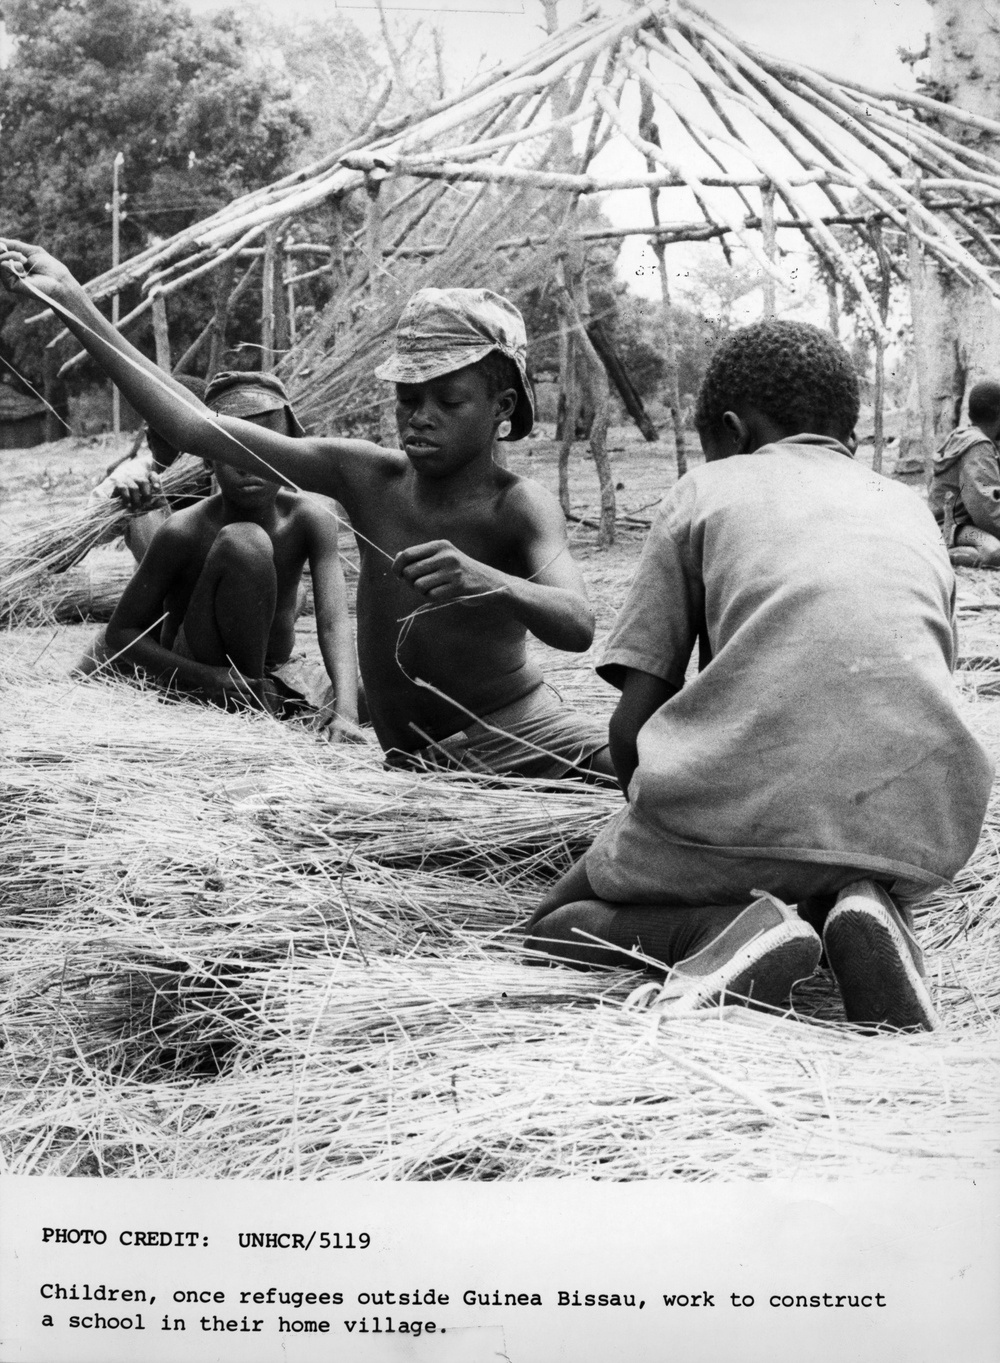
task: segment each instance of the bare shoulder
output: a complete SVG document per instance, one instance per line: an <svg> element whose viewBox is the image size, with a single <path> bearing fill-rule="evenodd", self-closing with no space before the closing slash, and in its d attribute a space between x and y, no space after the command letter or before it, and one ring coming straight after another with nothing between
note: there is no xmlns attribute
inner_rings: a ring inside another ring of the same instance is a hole
<svg viewBox="0 0 1000 1363"><path fill-rule="evenodd" d="M338 524L341 520L341 515L333 498L317 493L282 490L277 501L277 505L289 526L293 526L312 536L319 536L336 541Z"/></svg>
<svg viewBox="0 0 1000 1363"><path fill-rule="evenodd" d="M156 530L150 547L157 546L161 552L174 554L183 552L199 544L206 528L216 525L221 511L221 498L216 495L174 513Z"/></svg>
<svg viewBox="0 0 1000 1363"><path fill-rule="evenodd" d="M500 496L502 512L512 526L527 530L531 528L549 530L555 527L564 528L565 519L557 497L536 480L511 473L504 469L504 478L500 488Z"/></svg>

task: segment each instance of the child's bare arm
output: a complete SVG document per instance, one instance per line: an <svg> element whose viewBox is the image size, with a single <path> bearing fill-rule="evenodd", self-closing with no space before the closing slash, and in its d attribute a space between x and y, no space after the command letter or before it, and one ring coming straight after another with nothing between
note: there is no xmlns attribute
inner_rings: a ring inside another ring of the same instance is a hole
<svg viewBox="0 0 1000 1363"><path fill-rule="evenodd" d="M348 612L347 591L339 554L336 522L321 507L310 508L309 537L309 563L313 587L318 642L326 669L334 688L335 701L331 711L320 716L320 729L332 743L355 737L358 719L357 696L357 667L354 637Z"/></svg>
<svg viewBox="0 0 1000 1363"><path fill-rule="evenodd" d="M629 784L638 764L637 740L639 732L648 719L680 689L661 678L630 668L625 670L620 699L609 725L609 745L616 777L623 792L627 794Z"/></svg>
<svg viewBox="0 0 1000 1363"><path fill-rule="evenodd" d="M469 557L448 541L434 541L402 551L393 564L394 571L432 602L473 601L486 594L542 641L556 648L578 652L586 650L593 640L594 620L580 571L570 553L562 513L554 498L538 486L522 482L516 490L514 506L507 508L513 522L513 538L528 567L524 576L504 572Z"/></svg>
<svg viewBox="0 0 1000 1363"><path fill-rule="evenodd" d="M227 668L210 666L182 656L160 645L159 636L165 613L165 599L179 577L190 550L182 534L169 522L158 531L120 599L107 628L106 641L108 652L118 661L137 668L164 682L174 680L216 699L240 693L240 684Z"/></svg>
<svg viewBox="0 0 1000 1363"><path fill-rule="evenodd" d="M333 495L350 510L358 482L367 487L375 464L393 457L370 442L329 439L296 439L236 418L216 416L186 389L123 338L103 316L67 269L42 249L22 242L0 240L0 275L8 289L15 294L41 293L128 400L171 446L265 476L277 475L293 485Z"/></svg>

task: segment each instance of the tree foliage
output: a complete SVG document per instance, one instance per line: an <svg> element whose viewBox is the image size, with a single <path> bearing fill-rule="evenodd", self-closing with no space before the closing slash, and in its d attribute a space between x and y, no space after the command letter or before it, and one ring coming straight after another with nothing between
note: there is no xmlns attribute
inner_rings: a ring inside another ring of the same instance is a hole
<svg viewBox="0 0 1000 1363"><path fill-rule="evenodd" d="M0 75L0 118L3 130L3 174L0 183L0 213L5 234L45 243L83 280L109 267L111 251L110 205L113 161L118 151L125 155L121 183L126 195L120 241L123 258L213 212L239 194L274 180L288 168L296 141L308 126L284 78L252 57L236 10L196 18L177 0L4 0L3 15L15 44L13 61ZM18 326L24 305L11 317L11 303L0 304L5 352L21 370L38 382L41 337ZM205 319L207 296L195 290L171 311L177 346L184 346ZM123 310L136 300L124 296Z"/></svg>

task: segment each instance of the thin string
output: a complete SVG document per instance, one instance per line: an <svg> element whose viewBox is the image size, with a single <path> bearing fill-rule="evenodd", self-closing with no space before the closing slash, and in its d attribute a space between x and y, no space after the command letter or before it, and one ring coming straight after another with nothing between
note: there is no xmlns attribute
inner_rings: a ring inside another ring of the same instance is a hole
<svg viewBox="0 0 1000 1363"><path fill-rule="evenodd" d="M6 366L31 392L61 423L67 431L71 433L71 427L61 415L31 383L27 378L23 375L4 357L0 354L0 359Z"/></svg>

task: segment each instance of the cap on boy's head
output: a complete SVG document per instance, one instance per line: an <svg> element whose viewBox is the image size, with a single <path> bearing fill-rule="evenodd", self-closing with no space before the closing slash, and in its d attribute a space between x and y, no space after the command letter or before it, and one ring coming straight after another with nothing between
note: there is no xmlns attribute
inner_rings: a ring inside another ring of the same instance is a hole
<svg viewBox="0 0 1000 1363"><path fill-rule="evenodd" d="M304 436L304 431L293 411L287 392L281 380L275 374L243 371L224 371L215 375L208 384L204 396L204 402L218 414L246 419L283 408L287 414L290 432L296 436Z"/></svg>
<svg viewBox="0 0 1000 1363"><path fill-rule="evenodd" d="M990 424L1000 419L1000 384L990 381L984 381L974 385L969 394L968 404L969 418L973 423L983 423Z"/></svg>
<svg viewBox="0 0 1000 1363"><path fill-rule="evenodd" d="M510 359L516 372L517 401L511 419L510 440L518 440L530 433L534 418L534 405L526 370L527 337L523 319L517 308L503 297L487 289L424 288L410 297L397 323L395 355L375 370L377 378L398 383L423 383L478 363L495 351Z"/></svg>
<svg viewBox="0 0 1000 1363"><path fill-rule="evenodd" d="M826 331L807 323L770 319L736 330L712 353L697 400L695 420L698 427L718 427L726 411L758 410L791 434L832 431L845 438L855 429L860 405L857 375L847 351Z"/></svg>

